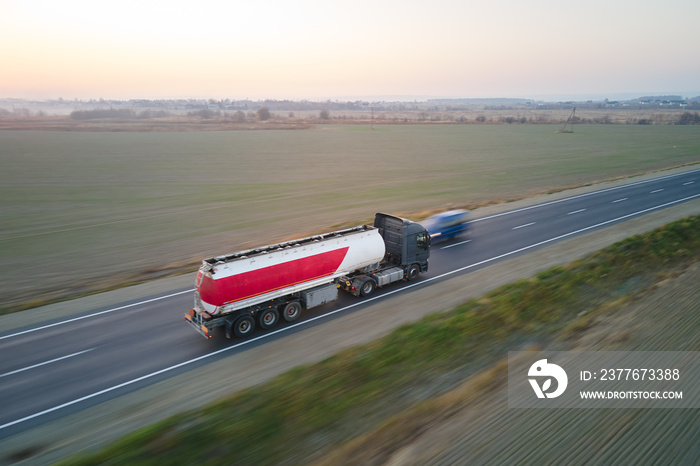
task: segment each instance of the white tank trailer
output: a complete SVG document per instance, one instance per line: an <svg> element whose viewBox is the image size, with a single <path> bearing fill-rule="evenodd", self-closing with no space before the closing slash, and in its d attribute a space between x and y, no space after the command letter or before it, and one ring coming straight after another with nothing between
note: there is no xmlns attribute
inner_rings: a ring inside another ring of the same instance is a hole
<svg viewBox="0 0 700 466"><path fill-rule="evenodd" d="M272 329L282 319L289 322L297 320L303 311L336 300L339 288L358 296L369 296L375 289L403 279L411 280L427 270L430 251L430 235L420 224L388 214L376 213L373 227L365 225L203 260L197 275L193 306L184 317L203 337L211 338L213 329L223 326L228 339L232 334L241 339L249 336L257 325L264 330Z"/></svg>

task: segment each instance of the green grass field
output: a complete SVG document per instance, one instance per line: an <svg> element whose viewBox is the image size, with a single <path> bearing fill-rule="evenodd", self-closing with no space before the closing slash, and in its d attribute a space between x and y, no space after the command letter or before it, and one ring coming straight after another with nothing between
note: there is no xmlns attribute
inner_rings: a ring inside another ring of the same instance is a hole
<svg viewBox="0 0 700 466"><path fill-rule="evenodd" d="M299 130L157 133L129 132L101 132L0 131L0 259L2 267L0 289L6 309L40 298L78 293L148 276L145 272L190 263L206 257L346 224L368 221L377 210L409 215L450 205L469 205L512 199L611 178L700 161L700 126L579 126L574 134L556 134L557 125L417 125L376 127L341 125Z"/></svg>

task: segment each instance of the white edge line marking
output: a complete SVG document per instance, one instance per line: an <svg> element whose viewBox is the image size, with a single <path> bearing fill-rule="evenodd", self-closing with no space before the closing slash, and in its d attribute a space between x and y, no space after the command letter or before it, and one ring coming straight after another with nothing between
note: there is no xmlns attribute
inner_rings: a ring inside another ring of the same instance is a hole
<svg viewBox="0 0 700 466"><path fill-rule="evenodd" d="M512 230L514 230L527 227L535 224L537 222L533 222L518 226L512 228Z"/></svg>
<svg viewBox="0 0 700 466"><path fill-rule="evenodd" d="M450 248L464 244L471 242L471 240L466 240L464 241L450 245L439 248L441 249L446 249Z"/></svg>
<svg viewBox="0 0 700 466"><path fill-rule="evenodd" d="M50 324L22 331L4 336L0 336L0 340L9 338L37 331L88 318L121 310L128 308L145 304L187 293L192 293L194 289L183 291L151 299L98 312Z"/></svg>
<svg viewBox="0 0 700 466"><path fill-rule="evenodd" d="M616 200L611 203L615 203L622 202L628 200L628 198L623 198Z"/></svg>
<svg viewBox="0 0 700 466"><path fill-rule="evenodd" d="M640 181L574 196L522 208L489 216L471 220L471 222L476 222L520 212L580 198L610 191L670 178L684 175L700 171L700 169L690 170L690 171L673 174L653 179ZM136 303L83 316L15 333L3 336L0 336L0 340L48 328L107 313L164 299L182 294L194 292L194 289L171 294ZM621 199L626 200L627 198Z"/></svg>
<svg viewBox="0 0 700 466"><path fill-rule="evenodd" d="M86 353L90 351L94 350L94 348L90 348L92 349L85 350L64 356L54 359L16 370L4 374L0 374L0 378L18 373L32 369L49 364L56 362Z"/></svg>
<svg viewBox="0 0 700 466"><path fill-rule="evenodd" d="M567 215L571 215L583 212L587 210L588 209L581 209L567 213Z"/></svg>
<svg viewBox="0 0 700 466"><path fill-rule="evenodd" d="M513 210L471 220L471 222L477 222L524 211L559 203L607 192L661 180L681 176L700 171L699 169L668 175L662 177L645 180L613 187L560 199L544 203Z"/></svg>
<svg viewBox="0 0 700 466"><path fill-rule="evenodd" d="M171 366L76 399L31 415L0 425L1 430L81 402L142 381L231 350L241 347L286 331L290 330L367 303L418 286L491 262L571 236L631 217L635 216L700 197L700 193L692 196L673 201L593 225L512 251L469 265L465 266L443 274L410 284L402 288L389 291L381 295L371 297L339 309L309 319L244 341L235 345L218 350Z"/></svg>

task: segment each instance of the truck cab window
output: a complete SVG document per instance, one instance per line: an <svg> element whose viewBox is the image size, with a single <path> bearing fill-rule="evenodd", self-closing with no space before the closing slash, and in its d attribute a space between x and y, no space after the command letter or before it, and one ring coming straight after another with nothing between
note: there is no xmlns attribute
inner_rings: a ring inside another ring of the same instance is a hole
<svg viewBox="0 0 700 466"><path fill-rule="evenodd" d="M424 232L417 235L417 247L423 249L427 249L428 245L428 236L426 232Z"/></svg>

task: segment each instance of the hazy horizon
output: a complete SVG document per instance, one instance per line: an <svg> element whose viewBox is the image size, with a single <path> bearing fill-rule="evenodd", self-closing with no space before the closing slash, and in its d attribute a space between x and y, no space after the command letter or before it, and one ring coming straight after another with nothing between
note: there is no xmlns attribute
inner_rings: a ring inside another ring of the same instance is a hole
<svg viewBox="0 0 700 466"><path fill-rule="evenodd" d="M618 96L670 95L699 96L700 65L695 48L700 41L700 30L695 23L700 14L700 2L688 0L651 1L597 0L578 5L546 0L527 2L504 0L484 4L447 0L428 4L414 1L381 0L272 2L168 1L122 1L117 4L74 0L59 2L44 0L0 0L0 97L31 99L161 99L178 98L326 100L367 100L378 97L403 96L409 101L421 98L518 98L538 100L622 99Z"/></svg>
<svg viewBox="0 0 700 466"><path fill-rule="evenodd" d="M102 100L109 101L149 100L153 101L182 100L207 100L211 99L218 100L243 101L248 100L256 102L269 100L274 101L281 101L300 102L304 101L321 103L326 101L339 102L356 102L360 101L365 103L382 102L424 103L433 100L472 100L476 101L501 100L513 99L540 102L601 102L607 99L611 101L629 101L644 97L678 96L684 99L700 97L700 91L690 92L669 92L617 93L607 93L580 95L551 95L527 96L488 96L484 97L464 96L451 96L423 95L419 96L401 95L384 95L332 96L314 99L308 98L272 98L266 97L249 99L223 96L170 96L148 97L141 96L135 97L109 98L92 96L84 98L60 96L41 98L21 97L9 97L0 95L0 100L16 100L21 101L52 102L62 99L67 104L76 100L81 102L98 101Z"/></svg>

